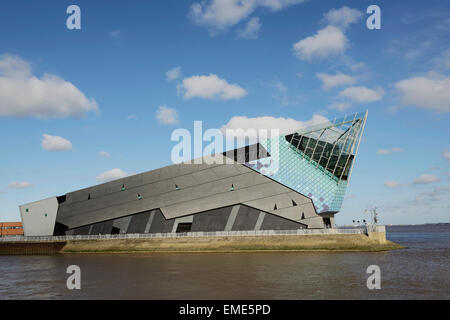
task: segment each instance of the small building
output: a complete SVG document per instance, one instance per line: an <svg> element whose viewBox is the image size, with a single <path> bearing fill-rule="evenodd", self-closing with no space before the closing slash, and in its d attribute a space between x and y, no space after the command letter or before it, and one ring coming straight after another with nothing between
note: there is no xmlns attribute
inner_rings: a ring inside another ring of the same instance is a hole
<svg viewBox="0 0 450 320"><path fill-rule="evenodd" d="M0 237L7 236L22 236L24 235L24 231L23 226L21 222L0 222Z"/></svg>

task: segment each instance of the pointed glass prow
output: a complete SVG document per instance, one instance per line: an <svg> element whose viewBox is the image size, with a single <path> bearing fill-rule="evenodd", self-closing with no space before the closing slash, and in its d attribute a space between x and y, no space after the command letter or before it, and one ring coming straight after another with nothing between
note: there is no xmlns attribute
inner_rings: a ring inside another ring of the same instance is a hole
<svg viewBox="0 0 450 320"><path fill-rule="evenodd" d="M339 183L343 180L349 180L354 162L354 159L357 153L367 117L368 111L362 113L358 113L338 119L302 129L292 134L285 136L286 140L290 143L290 147L296 151L304 158L315 164L316 167L321 169Z"/></svg>

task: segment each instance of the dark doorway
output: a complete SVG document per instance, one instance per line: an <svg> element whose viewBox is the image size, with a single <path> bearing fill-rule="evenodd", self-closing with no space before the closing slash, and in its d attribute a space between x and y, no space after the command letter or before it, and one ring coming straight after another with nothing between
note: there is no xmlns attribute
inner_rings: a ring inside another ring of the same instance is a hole
<svg viewBox="0 0 450 320"><path fill-rule="evenodd" d="M114 227L112 227L111 235L112 234L119 234L120 232L120 228Z"/></svg>
<svg viewBox="0 0 450 320"><path fill-rule="evenodd" d="M325 228L332 228L332 227L331 223L330 218L323 218L323 220Z"/></svg>
<svg viewBox="0 0 450 320"><path fill-rule="evenodd" d="M178 223L178 225L176 231L178 233L190 232L191 230L192 223Z"/></svg>

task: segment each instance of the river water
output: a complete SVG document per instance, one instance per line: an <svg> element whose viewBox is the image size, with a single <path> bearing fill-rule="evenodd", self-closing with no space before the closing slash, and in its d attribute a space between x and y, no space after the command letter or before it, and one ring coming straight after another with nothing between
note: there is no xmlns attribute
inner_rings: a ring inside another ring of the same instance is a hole
<svg viewBox="0 0 450 320"><path fill-rule="evenodd" d="M191 253L123 254L68 254L49 256L0 256L0 299L450 299L450 224L387 227L387 238L408 248L388 252L368 253L332 253L306 252L292 253ZM81 290L68 290L66 284L67 276L66 270L69 265L78 265L81 270ZM369 276L366 272L368 265L379 265L381 272L381 290L368 290L366 283Z"/></svg>

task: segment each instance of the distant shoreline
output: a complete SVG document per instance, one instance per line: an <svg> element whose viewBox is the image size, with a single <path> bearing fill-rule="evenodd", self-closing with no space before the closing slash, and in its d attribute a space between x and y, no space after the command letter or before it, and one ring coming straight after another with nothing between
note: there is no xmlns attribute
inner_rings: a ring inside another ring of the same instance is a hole
<svg viewBox="0 0 450 320"><path fill-rule="evenodd" d="M431 223L413 224L385 224L386 227L390 227L407 226L425 226L444 225L450 225L450 222L440 222L438 223ZM340 225L342 226L338 226L338 228L357 228L363 226L363 225L358 226L352 225Z"/></svg>

